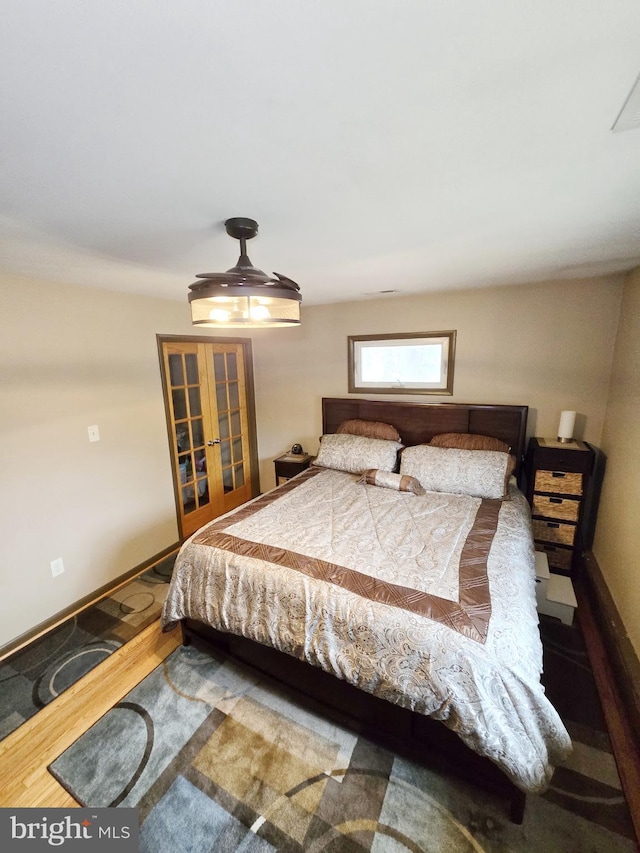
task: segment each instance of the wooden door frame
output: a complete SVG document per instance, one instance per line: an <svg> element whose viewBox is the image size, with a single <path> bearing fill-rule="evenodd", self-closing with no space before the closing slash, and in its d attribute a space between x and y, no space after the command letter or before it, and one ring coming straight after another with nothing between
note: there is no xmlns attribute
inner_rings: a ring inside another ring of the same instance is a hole
<svg viewBox="0 0 640 853"><path fill-rule="evenodd" d="M168 343L240 344L244 349L245 379L249 441L249 454L251 462L251 493L253 498L260 494L258 453L257 448L257 427L255 411L255 389L253 365L252 342L251 338L177 335L166 335L156 334L157 341L167 432L172 469L172 477L177 520L181 542L186 538L182 526L180 507L180 491L177 486L174 473L177 468L177 462L172 435L173 426L169 404L170 388L164 362L163 344Z"/></svg>

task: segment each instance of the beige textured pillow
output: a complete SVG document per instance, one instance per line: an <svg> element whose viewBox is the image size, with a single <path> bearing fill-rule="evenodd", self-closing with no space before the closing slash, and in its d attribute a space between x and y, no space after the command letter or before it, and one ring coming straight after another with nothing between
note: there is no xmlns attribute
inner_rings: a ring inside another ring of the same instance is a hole
<svg viewBox="0 0 640 853"><path fill-rule="evenodd" d="M397 466L397 453L403 446L400 442L390 441L347 434L327 434L322 437L318 453L313 464L322 467L359 474L368 469L377 468L386 471L394 471Z"/></svg>
<svg viewBox="0 0 640 853"><path fill-rule="evenodd" d="M406 448L401 455L400 473L415 477L427 491L444 492L455 494L465 494L477 497L503 500L509 498L508 481L512 457L507 453L499 451L472 450L436 447L429 445L420 445Z"/></svg>
<svg viewBox="0 0 640 853"><path fill-rule="evenodd" d="M511 453L511 448L507 443L493 437L478 434L462 433L445 433L434 436L429 443L432 446L446 447L471 450L485 450ZM516 468L516 456L510 455L505 478L505 494L508 494L508 483Z"/></svg>
<svg viewBox="0 0 640 853"><path fill-rule="evenodd" d="M500 451L510 453L510 448L508 444L494 437L476 434L466 433L443 433L434 436L429 443L432 446L455 448L471 450L487 450Z"/></svg>
<svg viewBox="0 0 640 853"><path fill-rule="evenodd" d="M376 469L365 470L357 483L362 484L372 485L404 492L408 492L417 495L425 495L425 490L421 485L416 478L398 473L383 471Z"/></svg>
<svg viewBox="0 0 640 853"><path fill-rule="evenodd" d="M396 428L389 424L381 422L357 419L353 419L342 422L336 430L337 435L345 433L367 437L401 442L401 438Z"/></svg>

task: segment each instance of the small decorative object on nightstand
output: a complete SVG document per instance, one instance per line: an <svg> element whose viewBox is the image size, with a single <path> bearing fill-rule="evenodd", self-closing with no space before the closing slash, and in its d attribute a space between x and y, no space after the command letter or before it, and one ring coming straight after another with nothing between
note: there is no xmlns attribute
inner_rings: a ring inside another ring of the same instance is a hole
<svg viewBox="0 0 640 853"><path fill-rule="evenodd" d="M575 425L576 415L576 411L562 411L558 428L558 442L562 444L572 443L574 441L573 436Z"/></svg>
<svg viewBox="0 0 640 853"><path fill-rule="evenodd" d="M308 468L313 457L309 454L303 452L299 453L289 452L274 460L276 483L278 485L283 481L287 480Z"/></svg>
<svg viewBox="0 0 640 853"><path fill-rule="evenodd" d="M525 466L527 498L532 509L534 539L536 549L546 554L551 572L570 576L579 566L579 558L588 545L587 524L585 506L591 489L595 455L594 449L584 442L573 440L568 443L562 443L557 440L533 437L529 442Z"/></svg>

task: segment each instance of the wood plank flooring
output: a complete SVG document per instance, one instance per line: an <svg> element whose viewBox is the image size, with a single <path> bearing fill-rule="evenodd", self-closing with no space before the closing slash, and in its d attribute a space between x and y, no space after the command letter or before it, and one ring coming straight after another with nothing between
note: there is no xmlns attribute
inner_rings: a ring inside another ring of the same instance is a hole
<svg viewBox="0 0 640 853"><path fill-rule="evenodd" d="M79 805L48 772L47 766L168 656L182 642L180 629L164 635L160 630L160 623L157 619L150 626L124 645L12 733L0 743L0 807L68 807Z"/></svg>
<svg viewBox="0 0 640 853"><path fill-rule="evenodd" d="M608 661L604 645L589 600L581 584L575 583L575 590L578 603L577 611L591 667L593 672L622 786L629 809L635 832L637 842L640 849L640 746L639 733L633 731Z"/></svg>

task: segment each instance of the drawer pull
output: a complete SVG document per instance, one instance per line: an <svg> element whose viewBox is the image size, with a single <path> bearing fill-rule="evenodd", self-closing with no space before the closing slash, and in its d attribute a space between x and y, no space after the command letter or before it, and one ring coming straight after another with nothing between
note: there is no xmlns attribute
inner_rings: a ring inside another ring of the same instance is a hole
<svg viewBox="0 0 640 853"><path fill-rule="evenodd" d="M564 499L555 497L550 497L549 500L552 503L558 504L562 504Z"/></svg>
<svg viewBox="0 0 640 853"><path fill-rule="evenodd" d="M552 472L552 477L557 478L564 478L565 476L565 472L561 472L556 471Z"/></svg>
<svg viewBox="0 0 640 853"><path fill-rule="evenodd" d="M555 528L555 529L559 528L560 525L558 523L552 522L546 522L546 526L549 528Z"/></svg>

